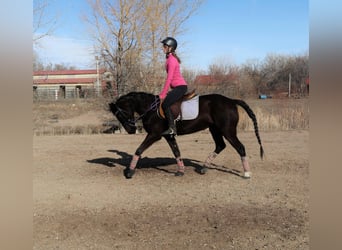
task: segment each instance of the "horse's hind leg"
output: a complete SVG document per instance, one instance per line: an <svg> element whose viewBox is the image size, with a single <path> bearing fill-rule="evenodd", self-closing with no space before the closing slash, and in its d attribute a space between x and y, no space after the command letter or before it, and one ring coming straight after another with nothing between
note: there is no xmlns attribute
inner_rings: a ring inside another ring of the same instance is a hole
<svg viewBox="0 0 342 250"><path fill-rule="evenodd" d="M228 132L224 133L224 136L230 143L235 149L237 151L241 158L242 165L244 172L243 178L250 178L250 169L248 161L246 157L246 153L244 145L243 145L237 137L236 133L236 129L232 129Z"/></svg>
<svg viewBox="0 0 342 250"><path fill-rule="evenodd" d="M181 157L180 151L178 145L174 136L170 136L168 134L165 138L171 149L176 159L178 168L177 172L174 174L177 176L183 176L184 174L185 168L184 163Z"/></svg>
<svg viewBox="0 0 342 250"><path fill-rule="evenodd" d="M212 162L217 156L226 146L225 142L224 142L222 134L216 126L210 126L209 129L213 138L215 142L215 150L209 154L204 164L204 169L203 169L199 172L204 173L205 173L206 170L205 167L210 167L210 166Z"/></svg>

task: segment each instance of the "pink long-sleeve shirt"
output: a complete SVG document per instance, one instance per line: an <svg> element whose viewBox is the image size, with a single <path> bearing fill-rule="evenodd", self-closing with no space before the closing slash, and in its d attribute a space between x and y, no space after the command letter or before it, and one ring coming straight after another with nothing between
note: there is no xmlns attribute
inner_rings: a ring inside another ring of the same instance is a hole
<svg viewBox="0 0 342 250"><path fill-rule="evenodd" d="M159 95L161 99L165 98L170 87L172 88L183 85L187 85L186 81L184 79L181 74L180 70L180 66L178 60L170 53L166 61L166 67L167 77L163 88L160 94Z"/></svg>

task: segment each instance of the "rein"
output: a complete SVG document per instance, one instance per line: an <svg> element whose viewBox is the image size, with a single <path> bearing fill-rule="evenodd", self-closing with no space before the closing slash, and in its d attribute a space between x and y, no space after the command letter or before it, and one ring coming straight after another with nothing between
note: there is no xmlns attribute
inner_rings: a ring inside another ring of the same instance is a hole
<svg viewBox="0 0 342 250"><path fill-rule="evenodd" d="M157 110L157 107L158 109L160 102L160 100L156 95L154 100L148 109L141 115L135 119L132 120L132 119L127 118L128 113L124 110L120 109L122 108L117 107L117 111L115 113L116 116L119 112L126 120L123 125L127 125L126 124L132 127L135 127L136 122L144 117L149 111L153 110Z"/></svg>
<svg viewBox="0 0 342 250"><path fill-rule="evenodd" d="M134 124L135 123L139 120L143 118L149 111L154 110L152 111L157 110L157 107L158 109L160 102L160 100L156 95L154 100L150 106L144 113L134 120Z"/></svg>

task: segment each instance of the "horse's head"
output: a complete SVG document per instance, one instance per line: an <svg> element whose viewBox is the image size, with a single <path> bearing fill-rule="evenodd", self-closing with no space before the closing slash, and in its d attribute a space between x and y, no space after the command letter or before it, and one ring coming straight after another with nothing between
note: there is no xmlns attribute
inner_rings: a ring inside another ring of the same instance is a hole
<svg viewBox="0 0 342 250"><path fill-rule="evenodd" d="M135 134L137 128L135 124L134 115L134 111L132 107L129 102L125 102L120 99L115 103L113 102L109 104L110 111L112 112L123 126L128 133L129 134Z"/></svg>

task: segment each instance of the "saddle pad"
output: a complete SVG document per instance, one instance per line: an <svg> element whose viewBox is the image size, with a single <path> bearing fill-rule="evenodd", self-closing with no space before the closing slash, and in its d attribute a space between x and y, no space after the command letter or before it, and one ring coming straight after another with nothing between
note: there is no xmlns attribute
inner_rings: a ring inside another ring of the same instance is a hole
<svg viewBox="0 0 342 250"><path fill-rule="evenodd" d="M199 95L196 95L196 96L189 100L185 101L182 102L181 107L181 120L192 120L197 118L199 111Z"/></svg>

